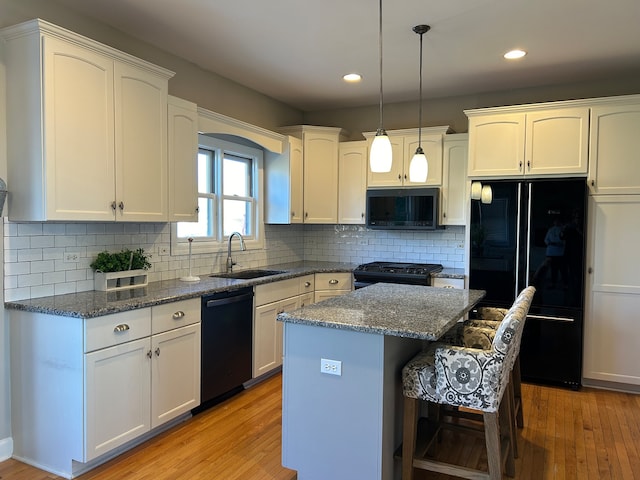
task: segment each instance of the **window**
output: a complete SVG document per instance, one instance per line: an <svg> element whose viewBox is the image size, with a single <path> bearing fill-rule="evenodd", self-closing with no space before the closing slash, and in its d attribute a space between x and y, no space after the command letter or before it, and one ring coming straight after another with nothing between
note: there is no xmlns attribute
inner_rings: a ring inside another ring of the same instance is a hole
<svg viewBox="0 0 640 480"><path fill-rule="evenodd" d="M188 250L188 238L194 238L193 247L194 252L210 253L220 250L224 247L223 241L233 232L241 232L248 246L262 246L261 205L260 197L261 191L262 150L243 144L226 141L200 134L199 139L200 145L197 161L199 222L179 222L172 227L172 253L182 254Z"/></svg>

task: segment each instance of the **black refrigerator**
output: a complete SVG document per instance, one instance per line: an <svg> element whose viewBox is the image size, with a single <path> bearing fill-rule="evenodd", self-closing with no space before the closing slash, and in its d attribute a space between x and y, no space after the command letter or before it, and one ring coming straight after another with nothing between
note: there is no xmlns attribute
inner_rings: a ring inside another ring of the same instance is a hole
<svg viewBox="0 0 640 480"><path fill-rule="evenodd" d="M487 306L510 307L521 290L530 284L537 288L525 325L520 352L522 378L533 382L560 385L576 389L581 385L585 257L585 229L587 197L586 179L553 179L547 180L482 182L483 187L490 187L492 194L490 203L471 199L470 216L470 288L487 290L487 294L481 305Z"/></svg>

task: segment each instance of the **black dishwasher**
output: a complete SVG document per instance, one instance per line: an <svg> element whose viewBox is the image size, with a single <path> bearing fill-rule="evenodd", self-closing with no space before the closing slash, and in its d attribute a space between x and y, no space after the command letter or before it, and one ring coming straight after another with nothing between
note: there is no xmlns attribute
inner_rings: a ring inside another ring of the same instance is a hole
<svg viewBox="0 0 640 480"><path fill-rule="evenodd" d="M202 297L201 310L201 404L198 410L202 410L243 389L243 384L252 378L252 329L253 307L253 288L249 287L230 291L219 292Z"/></svg>

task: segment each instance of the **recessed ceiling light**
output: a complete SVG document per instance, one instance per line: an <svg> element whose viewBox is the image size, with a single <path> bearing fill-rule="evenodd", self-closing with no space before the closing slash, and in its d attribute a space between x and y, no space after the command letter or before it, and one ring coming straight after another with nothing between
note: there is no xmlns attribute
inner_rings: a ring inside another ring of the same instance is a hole
<svg viewBox="0 0 640 480"><path fill-rule="evenodd" d="M360 82L362 78L363 77L359 74L355 73L350 73L343 76L343 80L347 82L352 83Z"/></svg>
<svg viewBox="0 0 640 480"><path fill-rule="evenodd" d="M524 57L527 53L526 51L518 49L514 49L504 54L504 58L507 59L518 59Z"/></svg>

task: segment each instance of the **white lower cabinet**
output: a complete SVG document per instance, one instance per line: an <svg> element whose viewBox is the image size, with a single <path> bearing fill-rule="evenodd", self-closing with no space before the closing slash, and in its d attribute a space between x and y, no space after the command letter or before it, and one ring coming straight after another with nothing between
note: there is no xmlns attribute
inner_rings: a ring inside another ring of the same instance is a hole
<svg viewBox="0 0 640 480"><path fill-rule="evenodd" d="M629 388L637 392L640 385L640 351L639 347L640 318L638 314L640 307L640 280L638 276L637 266L640 262L640 254L637 246L640 242L640 232L634 220L640 208L640 195L599 195L588 198L589 225L585 308L583 384L597 386L603 382L615 388Z"/></svg>
<svg viewBox="0 0 640 480"><path fill-rule="evenodd" d="M23 311L11 311L12 421L15 457L66 477L75 476L111 455L119 447L146 434L154 428L191 410L200 403L200 298L86 319Z"/></svg>
<svg viewBox="0 0 640 480"><path fill-rule="evenodd" d="M145 338L85 354L86 384L86 460L91 460L129 441L150 430L151 421L150 414L150 397L151 377L149 373L150 363L147 355L150 350L150 338Z"/></svg>
<svg viewBox="0 0 640 480"><path fill-rule="evenodd" d="M334 273L315 273L315 289L314 302L316 303L329 298L345 294L353 290L353 277L352 273L340 272Z"/></svg>
<svg viewBox="0 0 640 480"><path fill-rule="evenodd" d="M447 288L464 289L465 281L464 279L456 278L452 278L436 277L432 279L432 286L435 287Z"/></svg>
<svg viewBox="0 0 640 480"><path fill-rule="evenodd" d="M313 302L314 280L314 275L306 275L301 277L255 286L255 299L253 357L253 378L256 378L281 366L283 353L283 324L277 321L278 314L296 309Z"/></svg>

